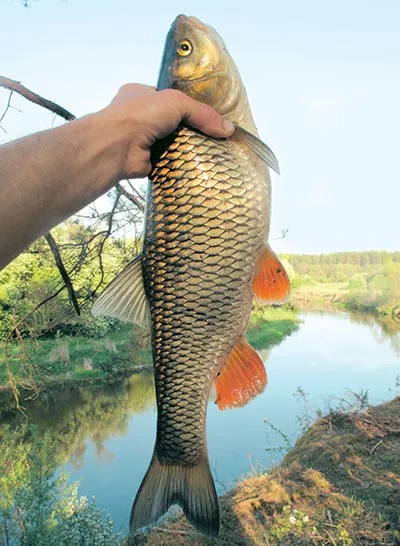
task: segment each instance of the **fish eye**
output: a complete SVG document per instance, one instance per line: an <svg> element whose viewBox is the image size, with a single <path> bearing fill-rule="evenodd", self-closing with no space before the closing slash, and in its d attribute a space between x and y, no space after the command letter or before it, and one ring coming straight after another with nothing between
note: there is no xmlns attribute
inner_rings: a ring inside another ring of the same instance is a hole
<svg viewBox="0 0 400 546"><path fill-rule="evenodd" d="M187 40L183 40L178 44L177 53L181 56L187 56L191 54L193 48L191 43Z"/></svg>

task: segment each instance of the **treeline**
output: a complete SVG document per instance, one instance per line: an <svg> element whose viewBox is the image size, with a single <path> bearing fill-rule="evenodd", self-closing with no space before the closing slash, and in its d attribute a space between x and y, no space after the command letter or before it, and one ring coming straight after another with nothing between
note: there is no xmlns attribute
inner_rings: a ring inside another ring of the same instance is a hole
<svg viewBox="0 0 400 546"><path fill-rule="evenodd" d="M400 316L400 251L393 252L381 251L369 251L365 252L345 252L329 254L309 255L287 254L280 257L288 264L293 289L307 288L312 296L313 290L317 284L327 285L326 292L331 291L331 298L353 310L370 311L395 317ZM339 283L341 287L340 296L337 295Z"/></svg>
<svg viewBox="0 0 400 546"><path fill-rule="evenodd" d="M357 273L373 274L373 273L381 270L383 265L387 263L400 263L400 251L391 252L385 251L363 251L359 252L342 252L326 254L285 254L280 256L289 262L298 275L304 276L308 275L314 279L318 279L322 282L325 280L329 281L342 282Z"/></svg>

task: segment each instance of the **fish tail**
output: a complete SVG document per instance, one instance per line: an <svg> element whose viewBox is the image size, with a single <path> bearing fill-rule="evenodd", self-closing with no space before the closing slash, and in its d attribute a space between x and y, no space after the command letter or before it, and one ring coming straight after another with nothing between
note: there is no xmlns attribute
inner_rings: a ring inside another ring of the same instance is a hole
<svg viewBox="0 0 400 546"><path fill-rule="evenodd" d="M189 466L161 462L155 452L147 472L135 499L130 516L130 530L132 534L139 529L157 521L172 505L177 504L181 506L189 522L200 531L211 536L217 536L219 532L220 515L218 499L209 466L208 459L206 455L199 463Z"/></svg>

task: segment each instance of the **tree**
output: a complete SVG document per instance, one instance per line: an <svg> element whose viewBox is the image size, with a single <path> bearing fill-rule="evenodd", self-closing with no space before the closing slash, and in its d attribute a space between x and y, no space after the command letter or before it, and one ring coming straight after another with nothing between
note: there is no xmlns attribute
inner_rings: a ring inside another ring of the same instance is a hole
<svg viewBox="0 0 400 546"><path fill-rule="evenodd" d="M352 276L349 280L349 290L352 292L357 292L366 290L367 286L366 280L364 276L361 274L357 274Z"/></svg>
<svg viewBox="0 0 400 546"><path fill-rule="evenodd" d="M43 314L45 306L54 305L53 299L60 296L69 300L69 313L74 312L78 315L90 305L93 299L111 278L105 269L105 251L115 243L107 243L118 239L119 248L123 265L132 260L139 250L145 197L143 193L136 190L129 180L124 183L120 183L108 194L106 210L100 210L95 202L64 224L64 230L56 228L33 245L24 255L29 263L32 255L39 255L34 266L38 266L42 256L45 261L45 266L36 280L36 295L41 297L34 297L30 307L18 308L18 312L14 314L14 330L32 318L33 314L39 311ZM10 91L5 109L0 118L0 126L12 105L12 97L15 93L69 121L75 119L74 115L61 106L24 87L21 83L6 77L0 76L0 86ZM89 269L94 274L89 282L82 282ZM4 282L7 278L9 267L0 279ZM26 275L33 281L33 276L25 270ZM52 257L53 265L49 265L48 257ZM4 300L6 292L3 290L3 304L8 305ZM129 235L130 243L126 242Z"/></svg>

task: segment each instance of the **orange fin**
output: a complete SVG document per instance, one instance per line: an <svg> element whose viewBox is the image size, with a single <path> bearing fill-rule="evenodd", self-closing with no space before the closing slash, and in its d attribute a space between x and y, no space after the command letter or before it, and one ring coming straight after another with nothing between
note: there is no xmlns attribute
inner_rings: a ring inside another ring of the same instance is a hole
<svg viewBox="0 0 400 546"><path fill-rule="evenodd" d="M256 273L253 282L253 289L255 297L262 302L272 304L282 304L286 302L290 295L290 282L287 274L282 264L269 246L266 246L258 259L256 266Z"/></svg>
<svg viewBox="0 0 400 546"><path fill-rule="evenodd" d="M216 390L216 403L221 411L227 408L240 407L245 405L252 399L264 390L267 383L267 377L264 365L259 355L244 338L241 338L231 351L224 365L215 380Z"/></svg>

